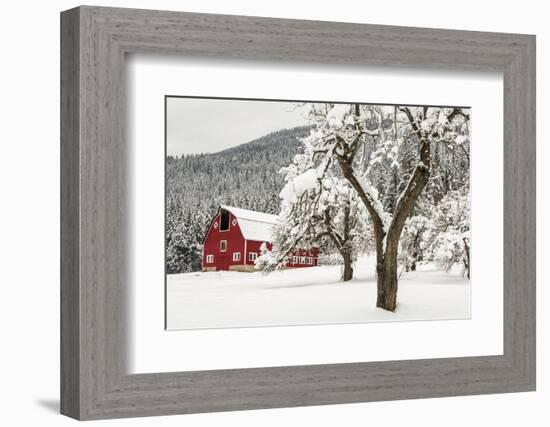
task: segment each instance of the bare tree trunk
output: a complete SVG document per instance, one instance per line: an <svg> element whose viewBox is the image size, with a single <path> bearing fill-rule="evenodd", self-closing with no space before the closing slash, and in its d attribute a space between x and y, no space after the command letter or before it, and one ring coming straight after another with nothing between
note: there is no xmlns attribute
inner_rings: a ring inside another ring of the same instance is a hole
<svg viewBox="0 0 550 427"><path fill-rule="evenodd" d="M419 256L420 248L419 250L420 238L420 232L417 232L414 239L413 244L413 253L412 255L413 259L412 263L410 267L410 271L416 271L417 264L417 260L421 262L423 260L419 260Z"/></svg>
<svg viewBox="0 0 550 427"><path fill-rule="evenodd" d="M398 281L398 264L397 260L399 237L387 241L385 251L383 255L383 261L379 271L377 271L377 307L390 311L395 311L397 299ZM388 238L390 234L389 232L387 238Z"/></svg>
<svg viewBox="0 0 550 427"><path fill-rule="evenodd" d="M467 278L470 279L470 250L468 242L469 241L465 238L463 238L464 246L465 244L466 259L464 260L466 268Z"/></svg>
<svg viewBox="0 0 550 427"><path fill-rule="evenodd" d="M398 284L397 265L397 260L394 262L390 262L386 261L384 264L384 268L383 272L377 274L377 301L376 306L383 309L394 312L396 308Z"/></svg>
<svg viewBox="0 0 550 427"><path fill-rule="evenodd" d="M344 226L343 235L340 235L332 229L331 221L330 210L325 211L324 221L326 229L324 235L328 235L332 241L342 257L344 266L342 277L343 281L350 281L353 277L353 272L352 263L353 255L351 229L352 228L350 214L350 207L348 204L344 209Z"/></svg>
<svg viewBox="0 0 550 427"><path fill-rule="evenodd" d="M343 281L348 281L352 279L353 277L352 257L350 253L344 253L343 256L344 267L343 276Z"/></svg>

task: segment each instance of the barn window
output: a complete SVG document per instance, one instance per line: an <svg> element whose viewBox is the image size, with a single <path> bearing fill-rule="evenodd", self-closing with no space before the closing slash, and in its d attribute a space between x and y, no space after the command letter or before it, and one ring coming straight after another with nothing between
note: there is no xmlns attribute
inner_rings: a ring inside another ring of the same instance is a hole
<svg viewBox="0 0 550 427"><path fill-rule="evenodd" d="M225 231L229 230L230 225L229 221L230 217L230 215L229 211L225 210L223 210L221 211L220 220L220 231Z"/></svg>
<svg viewBox="0 0 550 427"><path fill-rule="evenodd" d="M220 251L225 252L227 249L227 241L225 240L221 240L220 243Z"/></svg>
<svg viewBox="0 0 550 427"><path fill-rule="evenodd" d="M233 261L240 261L241 259L241 253L239 252L234 252L233 255Z"/></svg>
<svg viewBox="0 0 550 427"><path fill-rule="evenodd" d="M207 255L206 258L206 262L209 263L213 263L214 261L214 255Z"/></svg>
<svg viewBox="0 0 550 427"><path fill-rule="evenodd" d="M254 252L249 252L249 261L255 261L257 258L258 254Z"/></svg>
<svg viewBox="0 0 550 427"><path fill-rule="evenodd" d="M298 262L298 258L297 256L293 256L292 259L292 264L297 264Z"/></svg>
<svg viewBox="0 0 550 427"><path fill-rule="evenodd" d="M300 257L300 264L305 264L305 257Z"/></svg>
<svg viewBox="0 0 550 427"><path fill-rule="evenodd" d="M313 264L312 263L312 261L311 257L307 257L306 259L306 263L309 265Z"/></svg>

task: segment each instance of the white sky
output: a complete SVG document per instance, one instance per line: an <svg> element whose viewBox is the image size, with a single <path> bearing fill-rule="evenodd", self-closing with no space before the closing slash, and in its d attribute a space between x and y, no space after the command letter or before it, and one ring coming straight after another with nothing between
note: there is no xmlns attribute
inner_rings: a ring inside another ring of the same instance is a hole
<svg viewBox="0 0 550 427"><path fill-rule="evenodd" d="M168 97L167 102L167 155L174 155L215 152L251 141L273 131L309 124L299 108L294 108L295 104L291 102L273 101L256 101Z"/></svg>

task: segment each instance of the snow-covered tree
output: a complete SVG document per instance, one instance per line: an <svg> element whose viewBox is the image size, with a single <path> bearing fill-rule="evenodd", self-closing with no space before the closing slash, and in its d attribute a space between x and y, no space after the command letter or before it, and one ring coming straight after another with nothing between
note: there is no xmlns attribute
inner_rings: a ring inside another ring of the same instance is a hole
<svg viewBox="0 0 550 427"><path fill-rule="evenodd" d="M265 242L263 242L260 247L260 256L257 257L254 262L255 264L255 269L263 271L269 271L272 266L276 264L276 258L272 251L269 251Z"/></svg>
<svg viewBox="0 0 550 427"><path fill-rule="evenodd" d="M202 239L204 234L203 227L204 218L200 212L196 212L190 207L186 208L182 207L180 199L176 197L168 197L167 202L166 241L166 269L168 274L192 271L195 271L201 268Z"/></svg>
<svg viewBox="0 0 550 427"><path fill-rule="evenodd" d="M407 220L403 229L400 241L400 246L398 256L398 262L404 271L416 271L417 264L431 260L430 255L425 254L430 245L425 243L430 228L430 219L422 214L410 216Z"/></svg>
<svg viewBox="0 0 550 427"><path fill-rule="evenodd" d="M446 192L434 205L424 206L422 210L409 217L405 224L400 241L398 261L403 271L415 271L418 263L434 262L448 272L455 264L463 264L463 272L469 277L470 273L470 204L468 186L458 190Z"/></svg>
<svg viewBox="0 0 550 427"><path fill-rule="evenodd" d="M362 206L347 181L330 173L330 168L310 169L310 173L295 176L295 170L301 166L299 162L303 155L298 155L292 167L283 170L286 175L286 184L281 192L282 208L280 215L280 221L275 231L275 244L278 249L278 255L275 260L275 267L284 266L293 252L297 249L305 249L315 246L321 249L324 253L331 252L337 252L341 255L343 265L342 280L347 281L353 277L353 271L352 262L366 234L366 216L361 212Z"/></svg>
<svg viewBox="0 0 550 427"><path fill-rule="evenodd" d="M376 252L377 293L377 306L392 311L396 309L399 240L404 226L429 180L432 169L431 145L441 143L458 146L469 139L468 123L469 117L468 111L457 108L417 107L390 107L354 104L309 104L309 116L314 127L309 137L304 140L305 149L301 163L308 166L304 171L294 177L293 181L307 184L301 195L313 188L310 184L323 179L324 173L334 165L338 165L341 175L353 189L369 215L374 236ZM388 179L388 171L393 171L393 181ZM387 197L390 192L393 183L393 197ZM379 195L382 189L385 200Z"/></svg>
<svg viewBox="0 0 550 427"><path fill-rule="evenodd" d="M456 264L462 264L465 272L468 278L470 277L470 205L469 192L462 189L457 191L449 192L437 205L433 207L433 217L429 224L424 241L426 255L431 260L437 263L446 270L450 269Z"/></svg>
<svg viewBox="0 0 550 427"><path fill-rule="evenodd" d="M338 252L342 258L343 267L342 277L344 281L352 280L353 274L352 263L357 250L368 234L366 230L367 216L363 213L364 209L357 196L332 159L322 162L317 162L313 151L315 147L310 142L311 135L302 139L303 152L296 155L290 165L281 169L285 184L280 193L281 203L281 211L279 215L279 222L274 231L274 252L260 258L256 265L267 271L284 267L296 250L316 247L325 253L330 252Z"/></svg>

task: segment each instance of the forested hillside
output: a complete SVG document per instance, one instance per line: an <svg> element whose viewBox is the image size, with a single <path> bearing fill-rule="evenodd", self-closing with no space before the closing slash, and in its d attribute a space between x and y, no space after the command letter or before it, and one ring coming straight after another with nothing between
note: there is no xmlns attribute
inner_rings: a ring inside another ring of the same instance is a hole
<svg viewBox="0 0 550 427"><path fill-rule="evenodd" d="M298 138L309 135L309 127L299 127L271 133L256 140L215 153L186 155L176 157L168 156L166 162L167 197L166 202L166 265L168 274L201 270L201 244L209 222L219 205L224 204L278 215L280 207L279 193L283 185L283 176L278 172L281 168L288 165L302 146Z"/></svg>

